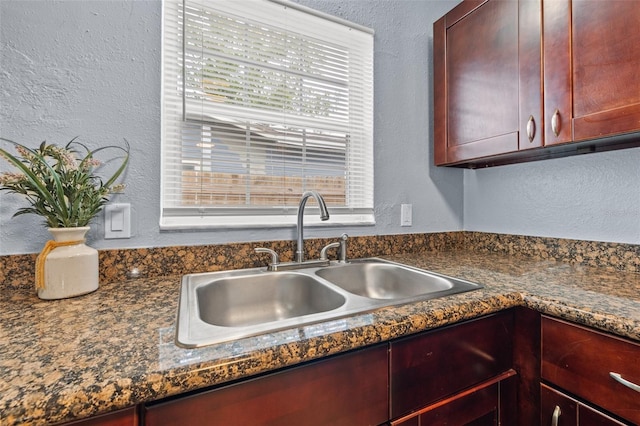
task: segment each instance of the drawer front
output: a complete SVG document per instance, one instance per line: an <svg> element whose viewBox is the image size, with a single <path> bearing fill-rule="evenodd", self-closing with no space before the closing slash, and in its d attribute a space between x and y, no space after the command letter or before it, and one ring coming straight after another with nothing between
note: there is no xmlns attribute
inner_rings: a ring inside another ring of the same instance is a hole
<svg viewBox="0 0 640 426"><path fill-rule="evenodd" d="M541 426L603 426L624 426L626 425L612 418L607 415L581 403L570 397L542 383L541 388Z"/></svg>
<svg viewBox="0 0 640 426"><path fill-rule="evenodd" d="M514 387L518 379L517 374L513 369L490 380L449 397L438 401L417 411L412 412L403 417L390 421L390 426L428 426L467 425L480 426L511 425L517 424L514 409L517 405L517 399Z"/></svg>
<svg viewBox="0 0 640 426"><path fill-rule="evenodd" d="M552 383L617 415L636 423L640 423L640 392L618 382L611 377L609 373L618 373L624 379L640 386L640 345L632 342L583 327L547 317L542 318L542 366L541 371L542 379Z"/></svg>
<svg viewBox="0 0 640 426"><path fill-rule="evenodd" d="M512 365L512 350L513 312L509 311L400 340L391 343L390 373L391 381L391 411L392 419L398 417L498 375L510 369Z"/></svg>
<svg viewBox="0 0 640 426"><path fill-rule="evenodd" d="M626 426L625 424L618 421L604 414L582 404L579 404L578 411L578 416L580 420L579 425L584 426Z"/></svg>
<svg viewBox="0 0 640 426"><path fill-rule="evenodd" d="M471 424L481 426L493 426L498 424L499 415L498 411L499 403L499 384L496 383L490 386L479 389L472 393L461 398L456 398L441 406L420 415L420 426L425 425L433 426L460 425L466 425Z"/></svg>
<svg viewBox="0 0 640 426"><path fill-rule="evenodd" d="M541 386L541 417L540 426L550 426L554 425L561 426L577 426L578 422L578 402L572 399L543 384Z"/></svg>

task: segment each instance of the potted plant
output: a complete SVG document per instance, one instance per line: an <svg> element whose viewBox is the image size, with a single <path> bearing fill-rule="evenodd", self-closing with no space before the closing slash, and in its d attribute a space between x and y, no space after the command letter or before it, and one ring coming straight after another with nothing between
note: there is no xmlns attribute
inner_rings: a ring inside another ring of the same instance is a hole
<svg viewBox="0 0 640 426"><path fill-rule="evenodd" d="M0 155L18 170L14 172L0 173L0 190L23 195L29 206L18 209L14 215L34 214L42 217L54 239L47 242L36 260L36 288L39 297L45 299L59 299L88 293L98 288L98 251L85 245L85 235L89 228L90 221L100 212L112 193L121 191L125 186L116 183L128 164L130 146L125 142L127 147L107 146L92 150L75 138L63 147L42 142L38 148L32 149L7 139L0 139L14 145L17 156L0 147ZM108 161L117 161L115 170L109 178L104 180L99 173L104 163L99 158L108 151L116 151L120 154Z"/></svg>

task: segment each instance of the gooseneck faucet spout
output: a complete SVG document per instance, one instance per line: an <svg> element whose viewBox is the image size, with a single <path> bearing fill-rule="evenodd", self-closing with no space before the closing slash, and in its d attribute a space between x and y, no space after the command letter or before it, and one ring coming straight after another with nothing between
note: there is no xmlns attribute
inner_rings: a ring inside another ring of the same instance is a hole
<svg viewBox="0 0 640 426"><path fill-rule="evenodd" d="M297 214L297 242L295 258L296 262L300 263L304 262L305 257L304 252L303 225L304 208L309 197L314 197L320 209L320 218L323 222L329 219L329 214L324 199L318 192L311 190L304 192L300 201Z"/></svg>

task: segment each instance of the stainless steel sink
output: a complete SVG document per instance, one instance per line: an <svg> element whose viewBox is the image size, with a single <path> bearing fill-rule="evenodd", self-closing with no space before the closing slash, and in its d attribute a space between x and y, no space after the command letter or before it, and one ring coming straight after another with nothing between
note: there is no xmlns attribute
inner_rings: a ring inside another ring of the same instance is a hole
<svg viewBox="0 0 640 426"><path fill-rule="evenodd" d="M281 272L268 272L263 268L184 275L182 279L178 316L176 340L178 344L185 347L199 347L277 331L341 317L364 309L364 304L349 299L349 294L305 271Z"/></svg>
<svg viewBox="0 0 640 426"><path fill-rule="evenodd" d="M288 272L268 272L263 268L184 275L182 279L177 325L176 342L183 347L197 347L294 328L319 322L328 321L393 305L447 296L453 294L478 289L481 285L374 258L355 260L345 264L333 263L329 266L302 269Z"/></svg>
<svg viewBox="0 0 640 426"><path fill-rule="evenodd" d="M477 284L442 276L397 264L366 261L362 262L357 262L331 268L326 268L316 271L317 275L351 293L361 296L376 299L401 299L419 296L429 297L435 294L440 297L450 294L479 288Z"/></svg>
<svg viewBox="0 0 640 426"><path fill-rule="evenodd" d="M196 288L199 317L205 322L213 325L227 327L244 327L333 310L343 305L346 301L345 297L308 275L282 272L284 273L258 274L217 279Z"/></svg>

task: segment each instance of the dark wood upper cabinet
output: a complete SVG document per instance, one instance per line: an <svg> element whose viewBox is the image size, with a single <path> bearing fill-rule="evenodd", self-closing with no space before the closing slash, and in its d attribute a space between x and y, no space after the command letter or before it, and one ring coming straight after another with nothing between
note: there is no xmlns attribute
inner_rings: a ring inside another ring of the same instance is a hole
<svg viewBox="0 0 640 426"><path fill-rule="evenodd" d="M436 165L480 166L510 163L636 146L640 145L640 20L640 8L637 1L619 0L603 1L581 0L527 0L513 1L491 0L465 0L434 24L434 159Z"/></svg>
<svg viewBox="0 0 640 426"><path fill-rule="evenodd" d="M467 1L462 3L434 24L435 128L435 162L439 165L460 163L469 160L538 147L542 145L541 123L542 119L540 34L541 22L540 0L517 1L488 1Z"/></svg>
<svg viewBox="0 0 640 426"><path fill-rule="evenodd" d="M613 136L638 131L640 127L640 20L640 6L637 1L619 0L602 1L582 0L566 1L544 1L544 85L546 126L545 144L550 145ZM555 126L551 125L556 113Z"/></svg>
<svg viewBox="0 0 640 426"><path fill-rule="evenodd" d="M558 1L545 1L543 6L545 35L543 43L544 65L544 81L545 139L545 145L571 142L573 138L571 119L572 110L571 97L572 78L570 64L571 43L570 39L571 17L569 1L562 0Z"/></svg>

